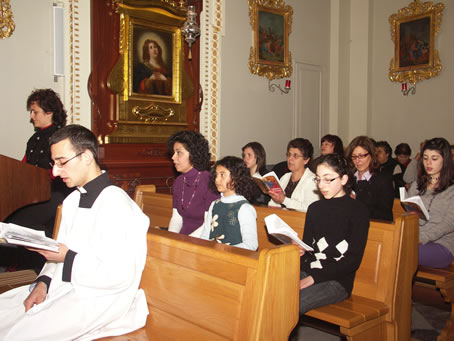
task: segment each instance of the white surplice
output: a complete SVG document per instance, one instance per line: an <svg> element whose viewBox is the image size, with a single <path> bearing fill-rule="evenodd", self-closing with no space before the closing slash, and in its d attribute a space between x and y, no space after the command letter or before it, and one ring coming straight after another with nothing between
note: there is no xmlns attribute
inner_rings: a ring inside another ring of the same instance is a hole
<svg viewBox="0 0 454 341"><path fill-rule="evenodd" d="M122 189L108 184L107 174L103 174L84 187L74 191L64 201L58 241L65 244L75 255L72 262L58 263L47 262L39 276L50 276L51 281L46 300L25 313L23 302L29 293L29 285L8 291L0 296L0 340L90 340L105 336L122 334L140 328L145 324L148 311L144 292L138 288L145 263L147 250L146 235L149 225L149 219Z"/></svg>

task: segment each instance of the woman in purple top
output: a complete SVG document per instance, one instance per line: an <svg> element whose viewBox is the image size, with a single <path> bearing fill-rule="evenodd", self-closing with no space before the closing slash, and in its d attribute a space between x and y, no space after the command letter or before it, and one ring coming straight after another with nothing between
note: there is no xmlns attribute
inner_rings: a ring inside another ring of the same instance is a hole
<svg viewBox="0 0 454 341"><path fill-rule="evenodd" d="M169 223L169 231L189 235L203 225L205 214L208 210L212 201L219 198L219 194L212 191L209 187L210 173L210 154L207 140L200 133L193 131L180 131L171 136L168 143L169 149L172 154L172 160L177 171L181 173L176 179L172 189L173 199L173 210L171 219Z"/></svg>

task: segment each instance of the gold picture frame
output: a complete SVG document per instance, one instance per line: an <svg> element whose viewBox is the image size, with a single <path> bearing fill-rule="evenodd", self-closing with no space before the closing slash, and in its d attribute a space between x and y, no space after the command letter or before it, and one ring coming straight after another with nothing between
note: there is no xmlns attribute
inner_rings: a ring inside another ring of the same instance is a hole
<svg viewBox="0 0 454 341"><path fill-rule="evenodd" d="M287 77L290 77L292 73L292 66L291 53L289 47L289 36L292 30L293 10L291 6L285 4L283 0L248 0L250 22L253 32L253 45L250 49L250 53L248 66L251 73L267 78L270 80Z"/></svg>
<svg viewBox="0 0 454 341"><path fill-rule="evenodd" d="M437 76L441 72L442 68L438 51L435 47L435 38L440 30L442 14L444 7L444 3L423 2L416 0L389 17L389 22L391 26L391 37L394 43L394 58L390 60L389 77L392 82L399 82L403 83L408 82L415 84L419 81Z"/></svg>
<svg viewBox="0 0 454 341"><path fill-rule="evenodd" d="M116 9L120 16L119 39L119 51L120 57L109 75L108 86L113 93L118 94L117 106L114 131L106 137L106 143L164 143L174 132L187 128L186 113L187 100L193 93L194 89L191 79L183 69L184 58L183 43L181 28L185 20L185 12L182 6L174 8L162 0L151 1L146 7L142 1L131 0L125 1L116 0Z"/></svg>

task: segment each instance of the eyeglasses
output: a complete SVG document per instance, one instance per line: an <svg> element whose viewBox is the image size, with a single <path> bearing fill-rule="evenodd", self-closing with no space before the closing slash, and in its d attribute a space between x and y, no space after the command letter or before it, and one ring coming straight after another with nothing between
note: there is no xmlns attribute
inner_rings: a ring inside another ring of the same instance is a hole
<svg viewBox="0 0 454 341"><path fill-rule="evenodd" d="M321 182L324 184L328 185L332 183L335 180L341 177L339 176L336 177L331 179L325 178L315 178L313 179L314 183L318 184L317 185Z"/></svg>
<svg viewBox="0 0 454 341"><path fill-rule="evenodd" d="M53 168L55 166L59 167L57 168L62 168L70 161L74 159L84 153L82 152L80 152L80 153L69 159L63 162L62 162L59 160L56 161L52 160L49 163L49 165Z"/></svg>
<svg viewBox="0 0 454 341"><path fill-rule="evenodd" d="M293 154L288 152L286 154L287 159L288 158L292 157L296 159L300 157L303 158L305 157L302 155L301 155L294 153Z"/></svg>
<svg viewBox="0 0 454 341"><path fill-rule="evenodd" d="M370 153L366 153L364 154L352 155L351 157L352 161L358 160L362 160L368 156L369 154Z"/></svg>

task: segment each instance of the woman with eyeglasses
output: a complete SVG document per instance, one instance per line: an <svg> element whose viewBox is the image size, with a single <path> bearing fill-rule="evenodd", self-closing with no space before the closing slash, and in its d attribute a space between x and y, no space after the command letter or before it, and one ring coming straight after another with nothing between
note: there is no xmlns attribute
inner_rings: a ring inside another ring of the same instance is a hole
<svg viewBox="0 0 454 341"><path fill-rule="evenodd" d="M47 237L52 237L55 217L57 207L72 190L67 188L60 177L54 177L51 172L51 156L49 144L49 139L54 132L66 125L66 112L58 94L51 89L35 89L29 96L27 100L26 106L30 116L30 123L33 124L35 133L30 138L27 143L25 154L22 161L35 166L49 170L49 175L51 179L51 197L49 201L44 202L27 206L16 211L6 218L5 222L12 223L44 231ZM3 254L3 249L0 255L0 265L19 270L33 268L39 273L45 261L44 257L35 252L31 252L23 248L8 248L7 254Z"/></svg>
<svg viewBox="0 0 454 341"><path fill-rule="evenodd" d="M292 140L288 143L286 156L287 158L287 164L290 171L280 178L280 183L285 193L270 192L271 200L267 205L277 207L284 207L301 211L306 212L309 205L313 202L320 199L319 192L316 185L313 180L316 175L307 168L313 154L313 146L309 140L302 138L297 138Z"/></svg>
<svg viewBox="0 0 454 341"><path fill-rule="evenodd" d="M438 268L449 266L454 259L454 193L453 178L454 172L451 160L450 147L448 141L443 138L433 138L425 143L421 151L421 156L418 167L418 176L417 181L413 182L408 192L409 196L420 196L425 206L429 213L429 220L419 220L419 265Z"/></svg>
<svg viewBox="0 0 454 341"><path fill-rule="evenodd" d="M346 158L353 174L352 196L361 201L368 207L371 219L377 219L390 221L394 220L392 210L394 198L394 192L393 179L391 175L387 173L379 172L379 161L378 163L375 147L375 141L366 136L358 136L350 142L346 152Z"/></svg>

